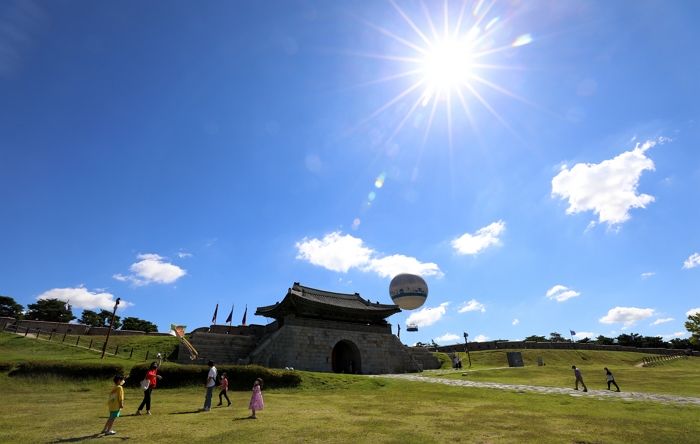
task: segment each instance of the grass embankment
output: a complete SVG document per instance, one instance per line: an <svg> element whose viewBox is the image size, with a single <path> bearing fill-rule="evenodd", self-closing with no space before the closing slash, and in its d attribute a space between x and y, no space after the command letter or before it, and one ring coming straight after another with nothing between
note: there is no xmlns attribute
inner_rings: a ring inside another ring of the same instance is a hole
<svg viewBox="0 0 700 444"><path fill-rule="evenodd" d="M617 382L623 391L632 391L670 394L686 396L700 396L700 358L677 359L664 362L654 367L639 367L643 357L652 355L631 352L558 350L521 350L525 367L519 368L507 368L506 350L471 352L472 368L467 368L468 360L465 353L460 353L464 368L460 370L439 370L424 372L424 376L435 376L476 381L561 387L573 387L574 379L571 366L575 365L581 369L585 381L589 389L607 389L604 367L608 367L613 373ZM541 367L537 366L537 357L542 357L545 365Z"/></svg>
<svg viewBox="0 0 700 444"><path fill-rule="evenodd" d="M42 334L38 340L31 335L25 336L2 332L0 336L0 361L5 362L52 360L66 360L88 362L99 362L120 363L127 369L136 363L145 361L148 353L148 360L155 360L156 353L160 352L166 358L173 353L178 344L178 339L174 337L162 336L110 336L104 360L100 358L105 336L81 336L78 347L74 346L78 341L78 337L69 335L63 341L63 335L55 335L50 342L46 333ZM121 351L115 357L113 353L117 346ZM92 340L91 350L87 348ZM130 354L133 347L133 355Z"/></svg>

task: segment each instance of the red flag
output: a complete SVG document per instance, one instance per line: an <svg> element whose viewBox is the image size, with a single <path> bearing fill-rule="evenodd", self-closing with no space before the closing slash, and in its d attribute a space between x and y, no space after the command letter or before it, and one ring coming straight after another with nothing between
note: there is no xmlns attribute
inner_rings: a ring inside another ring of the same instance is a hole
<svg viewBox="0 0 700 444"><path fill-rule="evenodd" d="M247 304L245 310L244 315L242 321L242 325L244 326L246 325L247 311Z"/></svg>
<svg viewBox="0 0 700 444"><path fill-rule="evenodd" d="M234 307L232 304L232 308L231 311L228 316L225 322L230 324L232 321L232 316Z"/></svg>
<svg viewBox="0 0 700 444"><path fill-rule="evenodd" d="M218 304L217 302L216 307L213 316L212 320L212 324L216 325L216 321L218 310Z"/></svg>

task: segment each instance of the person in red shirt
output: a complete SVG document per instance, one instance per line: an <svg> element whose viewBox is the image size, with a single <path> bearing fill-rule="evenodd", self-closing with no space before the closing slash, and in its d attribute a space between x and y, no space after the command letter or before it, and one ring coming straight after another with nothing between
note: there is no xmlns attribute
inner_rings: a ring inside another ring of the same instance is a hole
<svg viewBox="0 0 700 444"><path fill-rule="evenodd" d="M151 410L151 395L152 391L156 386L158 380L163 378L157 374L158 366L158 362L152 362L148 370L144 379L144 386L145 386L145 381L148 381L148 385L144 389L144 397L142 401L137 410L136 415L141 415L142 408L146 407L146 414L151 415L150 408Z"/></svg>
<svg viewBox="0 0 700 444"><path fill-rule="evenodd" d="M227 400L228 404L228 406L231 406L231 402L227 394L229 385L226 372L222 372L220 382L220 386L219 401L218 406L222 406L222 395Z"/></svg>

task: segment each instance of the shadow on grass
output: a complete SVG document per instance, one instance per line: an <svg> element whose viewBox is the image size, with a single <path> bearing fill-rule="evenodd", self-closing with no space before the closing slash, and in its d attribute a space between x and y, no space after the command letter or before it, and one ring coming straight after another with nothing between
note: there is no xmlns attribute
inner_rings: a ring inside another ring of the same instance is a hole
<svg viewBox="0 0 700 444"><path fill-rule="evenodd" d="M202 413L206 413L201 409L195 409L197 410L187 411L175 412L169 413L172 415L191 414Z"/></svg>
<svg viewBox="0 0 700 444"><path fill-rule="evenodd" d="M258 419L250 416L246 416L244 417L237 417L233 419L234 421L247 420L251 420Z"/></svg>
<svg viewBox="0 0 700 444"><path fill-rule="evenodd" d="M63 443L79 442L98 438L104 435L100 433L95 433L97 434L93 434L77 437L64 438L50 441L52 444ZM128 440L130 437L122 436L109 436L109 438L114 438L122 440Z"/></svg>

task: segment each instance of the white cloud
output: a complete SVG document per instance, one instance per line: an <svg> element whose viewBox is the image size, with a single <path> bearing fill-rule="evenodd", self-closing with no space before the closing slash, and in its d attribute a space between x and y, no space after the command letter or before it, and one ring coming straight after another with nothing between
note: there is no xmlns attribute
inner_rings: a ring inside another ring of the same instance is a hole
<svg viewBox="0 0 700 444"><path fill-rule="evenodd" d="M406 322L409 326L414 324L419 327L426 327L432 325L440 320L445 315L447 306L448 306L449 302L445 302L436 307L426 307L414 312L407 318Z"/></svg>
<svg viewBox="0 0 700 444"><path fill-rule="evenodd" d="M640 274L642 279L647 279L655 275L657 273L653 272L645 272Z"/></svg>
<svg viewBox="0 0 700 444"><path fill-rule="evenodd" d="M683 269L691 269L700 266L700 253L695 252L691 256L690 255L686 261L685 260L683 265Z"/></svg>
<svg viewBox="0 0 700 444"><path fill-rule="evenodd" d="M599 335L593 332L578 331L573 337L578 340L585 339L583 338L588 338L592 339L598 336Z"/></svg>
<svg viewBox="0 0 700 444"><path fill-rule="evenodd" d="M345 273L353 268L366 272L374 272L383 277L392 277L401 273L411 273L426 276L444 276L437 264L420 262L415 258L398 254L382 256L372 249L365 246L363 240L348 234L344 235L339 232L333 232L320 239L310 239L306 238L295 244L298 252L297 259L305 260L312 264L333 271Z"/></svg>
<svg viewBox="0 0 700 444"><path fill-rule="evenodd" d="M152 283L165 284L170 284L187 274L185 270L174 264L167 262L165 258L158 255L150 254L140 254L137 256L138 262L133 263L130 267L131 275L114 274L112 278L124 282L130 282L138 286L148 285Z"/></svg>
<svg viewBox="0 0 700 444"><path fill-rule="evenodd" d="M647 194L637 194L637 189L641 175L645 171L655 169L654 162L646 156L646 151L658 144L669 140L665 138L659 138L641 143L637 143L634 149L625 152L613 158L597 164L583 163L578 163L570 169L565 166L552 180L552 197L559 197L568 200L569 206L566 211L568 215L592 210L598 216L599 222L611 225L621 224L630 218L629 210L633 208L645 208L648 203L654 202L654 197Z"/></svg>
<svg viewBox="0 0 700 444"><path fill-rule="evenodd" d="M436 263L422 263L415 258L397 254L393 255L371 260L369 264L362 269L366 271L373 271L382 277L393 277L401 273L409 273L424 276L444 276Z"/></svg>
<svg viewBox="0 0 700 444"><path fill-rule="evenodd" d="M447 333L439 337L435 338L435 341L440 344L449 343L453 343L461 339L461 337L455 334L451 333Z"/></svg>
<svg viewBox="0 0 700 444"><path fill-rule="evenodd" d="M485 342L489 340L489 337L482 334L478 334L473 340L473 342Z"/></svg>
<svg viewBox="0 0 700 444"><path fill-rule="evenodd" d="M686 317L689 316L697 314L700 314L700 307L696 307L698 308L692 308L688 311L686 313Z"/></svg>
<svg viewBox="0 0 700 444"><path fill-rule="evenodd" d="M662 335L662 339L666 341L670 341L672 339L681 338L685 338L690 336L690 334L687 330L682 332L677 332L669 334Z"/></svg>
<svg viewBox="0 0 700 444"><path fill-rule="evenodd" d="M83 287L77 287L73 288L55 288L44 292L35 299L40 300L55 299L67 302L75 308L94 310L98 309L113 310L116 301L113 294L103 291L91 291ZM121 300L119 307L122 308L133 306L132 303Z"/></svg>
<svg viewBox="0 0 700 444"><path fill-rule="evenodd" d="M653 326L658 325L669 322L673 321L675 319L674 318L669 318L661 318L657 319L649 325Z"/></svg>
<svg viewBox="0 0 700 444"><path fill-rule="evenodd" d="M485 305L481 303L474 299L472 299L467 302L464 302L458 310L459 313L462 313L474 311L481 311L482 313L486 311Z"/></svg>
<svg viewBox="0 0 700 444"><path fill-rule="evenodd" d="M520 322L518 318L514 318L516 319L513 319L512 324L514 326L519 324Z"/></svg>
<svg viewBox="0 0 700 444"><path fill-rule="evenodd" d="M638 321L645 319L654 315L654 310L650 308L622 307L615 307L610 309L606 315L598 320L600 322L605 324L622 323L623 325L623 329L632 326Z"/></svg>
<svg viewBox="0 0 700 444"><path fill-rule="evenodd" d="M563 285L555 285L546 292L546 297L550 299L555 300L558 302L562 302L572 298L580 295L580 293L573 290Z"/></svg>
<svg viewBox="0 0 700 444"><path fill-rule="evenodd" d="M192 254L187 252L181 251L177 253L178 258L188 258L193 256Z"/></svg>
<svg viewBox="0 0 700 444"><path fill-rule="evenodd" d="M458 254L465 255L474 255L491 246L495 246L500 244L499 236L505 231L506 225L501 219L485 227L481 228L474 234L465 233L451 242L451 244Z"/></svg>

